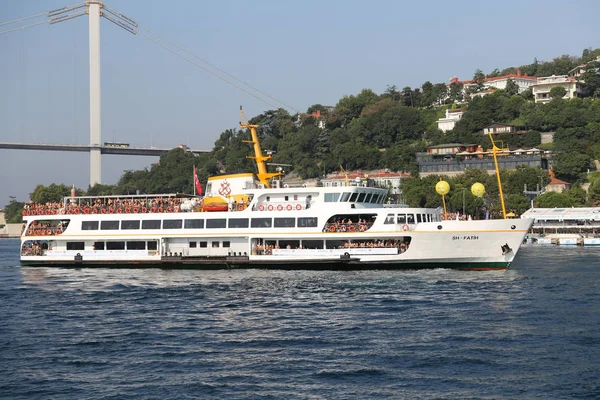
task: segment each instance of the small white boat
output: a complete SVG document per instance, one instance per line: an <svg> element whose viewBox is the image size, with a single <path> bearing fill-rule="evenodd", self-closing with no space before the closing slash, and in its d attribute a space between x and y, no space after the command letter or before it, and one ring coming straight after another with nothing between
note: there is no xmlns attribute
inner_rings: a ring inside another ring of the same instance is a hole
<svg viewBox="0 0 600 400"><path fill-rule="evenodd" d="M537 238L537 244L542 245L549 245L553 244L551 239L549 238Z"/></svg>
<svg viewBox="0 0 600 400"><path fill-rule="evenodd" d="M600 246L600 238L584 238L583 241L584 246Z"/></svg>
<svg viewBox="0 0 600 400"><path fill-rule="evenodd" d="M580 239L576 238L559 238L558 240L558 244L561 246L575 246L579 244L578 241Z"/></svg>

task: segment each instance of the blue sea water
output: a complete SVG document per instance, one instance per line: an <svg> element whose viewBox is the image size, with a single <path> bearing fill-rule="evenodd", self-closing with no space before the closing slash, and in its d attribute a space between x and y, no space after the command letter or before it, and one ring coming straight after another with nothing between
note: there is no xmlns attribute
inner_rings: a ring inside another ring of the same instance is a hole
<svg viewBox="0 0 600 400"><path fill-rule="evenodd" d="M414 271L367 271L363 272L235 270L206 271L147 269L75 269L18 267L18 240L0 240L0 397L10 399L193 399L197 398L260 399L568 399L600 398L600 249L588 248L524 247L510 270L493 272L440 270Z"/></svg>

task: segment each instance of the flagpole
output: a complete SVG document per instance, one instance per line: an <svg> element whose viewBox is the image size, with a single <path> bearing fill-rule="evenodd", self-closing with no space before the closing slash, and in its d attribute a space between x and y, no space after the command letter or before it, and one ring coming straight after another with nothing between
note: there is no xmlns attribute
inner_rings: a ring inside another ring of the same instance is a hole
<svg viewBox="0 0 600 400"><path fill-rule="evenodd" d="M195 197L196 195L196 189L195 178L193 180L193 191ZM195 177L196 175L195 164L193 166L193 172L194 172L193 176Z"/></svg>

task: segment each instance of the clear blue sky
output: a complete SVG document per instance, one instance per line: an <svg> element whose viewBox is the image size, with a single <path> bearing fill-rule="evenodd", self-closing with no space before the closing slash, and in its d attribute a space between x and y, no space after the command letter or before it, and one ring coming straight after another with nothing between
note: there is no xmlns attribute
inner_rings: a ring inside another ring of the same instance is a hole
<svg viewBox="0 0 600 400"><path fill-rule="evenodd" d="M312 1L205 1L107 0L104 4L146 26L281 101L303 112L312 104L335 105L341 97L368 88L382 94L388 85L416 87L427 81L446 82L453 76L469 80L477 68L485 71L530 63L535 57L544 61L563 54L580 55L584 47L600 48L599 2L592 0L566 1L553 0L488 2L479 0L461 1ZM249 118L271 107L164 50L142 36L133 36L103 18L101 22L102 140L127 142L134 146L174 147L180 143L209 150L223 130L237 127L239 105L243 105ZM88 23L86 16L54 25L42 25L0 36L0 142L89 143ZM24 202L37 184L62 183L86 188L89 181L89 155L81 153L0 150L0 207L8 203L10 194ZM0 23L74 4L63 0L3 0L0 4ZM124 170L145 168L158 159L149 157L103 156L102 182L114 185ZM0 26L0 31L18 26ZM24 21L23 25L44 19Z"/></svg>

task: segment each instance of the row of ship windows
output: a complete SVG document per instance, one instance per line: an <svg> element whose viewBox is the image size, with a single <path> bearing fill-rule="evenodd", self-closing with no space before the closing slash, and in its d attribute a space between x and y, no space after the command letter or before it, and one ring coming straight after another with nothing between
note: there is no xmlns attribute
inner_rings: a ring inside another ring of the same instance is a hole
<svg viewBox="0 0 600 400"><path fill-rule="evenodd" d="M405 223L411 224L425 222L432 222L436 221L436 217L430 214L408 214L400 213L396 215L394 214L388 214L384 220L384 224L392 224L396 223L401 224L407 224Z"/></svg>
<svg viewBox="0 0 600 400"><path fill-rule="evenodd" d="M382 204L384 200L385 194L372 193L368 192L344 192L342 193L325 193L324 200L326 202L350 202L367 203Z"/></svg>
<svg viewBox="0 0 600 400"><path fill-rule="evenodd" d="M158 245L157 241L97 241L93 243L93 250L99 251L102 250L144 250L155 251L158 249ZM221 247L228 248L231 246L230 241L210 241L212 242L202 241L198 242L194 241L189 241L189 248L209 248L207 247L217 248ZM81 241L68 241L66 244L66 250L85 250L85 242Z"/></svg>
<svg viewBox="0 0 600 400"><path fill-rule="evenodd" d="M126 220L88 221L82 221L81 229L85 231L94 230L120 230L157 229L200 229L247 228L269 228L273 227L278 228L306 228L317 227L318 220L317 217L277 217L275 218L243 218L193 219L138 220Z"/></svg>

